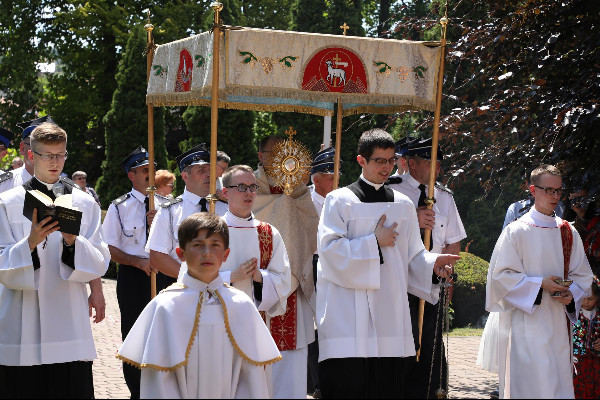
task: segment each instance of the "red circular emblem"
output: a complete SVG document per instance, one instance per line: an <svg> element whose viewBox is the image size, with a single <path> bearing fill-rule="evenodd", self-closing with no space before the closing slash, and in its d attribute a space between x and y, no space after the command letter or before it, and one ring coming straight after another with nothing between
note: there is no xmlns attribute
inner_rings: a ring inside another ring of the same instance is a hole
<svg viewBox="0 0 600 400"><path fill-rule="evenodd" d="M359 57L349 49L333 47L318 51L308 62L305 68L303 77L302 86L303 90L327 92L358 93L367 93L367 81L364 65Z"/></svg>
<svg viewBox="0 0 600 400"><path fill-rule="evenodd" d="M192 73L193 65L192 58L189 52L184 48L180 53L180 60L177 73L174 91L177 92L186 92L191 89L192 79Z"/></svg>

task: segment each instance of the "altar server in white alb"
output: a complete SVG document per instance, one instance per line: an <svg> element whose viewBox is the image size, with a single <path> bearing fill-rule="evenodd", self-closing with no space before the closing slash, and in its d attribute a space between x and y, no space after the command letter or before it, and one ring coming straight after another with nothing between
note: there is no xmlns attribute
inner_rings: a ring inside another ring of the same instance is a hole
<svg viewBox="0 0 600 400"><path fill-rule="evenodd" d="M77 189L73 183L60 177L67 154L67 133L55 124L45 123L38 126L31 135L31 149L28 157L35 159L34 176L31 180L0 195L0 282L3 286L0 303L0 397L11 398L94 398L92 362L96 357L89 316L86 283L101 276L106 272L110 258L109 250L102 237L100 208L91 196ZM35 189L53 198L71 193L73 206L83 213L79 235L60 233L60 227L50 217L37 221L37 211L33 212L33 221L29 221L23 214L25 191Z"/></svg>
<svg viewBox="0 0 600 400"><path fill-rule="evenodd" d="M272 178L267 175L261 163L269 162L266 156L282 138L268 137L262 141L259 147L259 158L261 162L255 174L259 187L253 208L255 217L277 228L284 241L289 260L292 277L291 293L288 297L285 315L271 318L270 323L271 333L283 357L282 361L273 366L273 398L305 398L307 391L307 367L308 345L314 341L314 306L315 296L312 261L316 246L316 233L318 225L318 217L307 186L303 184L295 188L290 195L284 194L280 187L275 186Z"/></svg>
<svg viewBox="0 0 600 400"><path fill-rule="evenodd" d="M143 311L118 352L118 358L142 369L141 378L141 398L269 398L265 366L280 360L281 356L253 302L247 295L223 282L218 270L229 254L229 237L226 222L217 215L197 212L185 219L178 228L179 245L177 252L187 268L181 279L154 298Z"/></svg>
<svg viewBox="0 0 600 400"><path fill-rule="evenodd" d="M163 282L175 282L177 278L183 276L185 269L180 269L181 263L176 253L178 242L177 232L180 224L187 216L197 212L208 212L209 208L208 200L206 198L210 190L210 153L206 148L206 144L202 143L190 150L181 154L176 158L185 186L184 193L176 198L161 205L153 221L146 244L146 250L150 255L150 264L166 276ZM221 216L227 211L227 204L218 200L215 205L215 213Z"/></svg>
<svg viewBox="0 0 600 400"><path fill-rule="evenodd" d="M392 137L383 130L376 129L363 133L359 141L357 158L363 173L355 183L332 192L326 198L318 228L319 260L317 283L317 324L319 335L319 381L323 398L402 398L404 394L403 376L408 363L408 357L415 355L407 293L412 293L432 303L437 301L439 293L438 277L447 278L451 272L451 266L460 257L453 255L441 255L427 252L423 246L414 204L404 195L384 186L397 160Z"/></svg>
<svg viewBox="0 0 600 400"><path fill-rule="evenodd" d="M576 323L582 301L589 293L593 277L578 233L569 223L555 216L555 209L562 194L562 179L559 169L550 165L542 165L531 172L530 191L536 201L529 212L506 227L498 239L491 258L487 280L486 309L491 312L499 311L499 347L498 368L501 398L574 398L571 323ZM568 279L573 282L568 289L555 282L559 279Z"/></svg>

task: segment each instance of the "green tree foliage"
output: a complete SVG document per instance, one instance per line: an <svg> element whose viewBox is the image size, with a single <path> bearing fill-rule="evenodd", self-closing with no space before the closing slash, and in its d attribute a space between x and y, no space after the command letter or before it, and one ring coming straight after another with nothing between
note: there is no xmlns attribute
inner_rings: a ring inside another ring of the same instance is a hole
<svg viewBox="0 0 600 400"><path fill-rule="evenodd" d="M300 32L323 33L327 30L327 22L325 18L326 4L325 0L295 0L291 5L291 20L289 26L291 30Z"/></svg>
<svg viewBox="0 0 600 400"><path fill-rule="evenodd" d="M454 312L453 327L475 326L482 316L486 315L485 306L486 286L489 263L481 258L469 253L460 252L461 259L455 265L455 271L458 275L458 280L454 285L454 291L452 301Z"/></svg>
<svg viewBox="0 0 600 400"><path fill-rule="evenodd" d="M108 207L110 201L131 190L131 183L119 163L139 145L147 147L147 107L145 103L145 91L147 75L143 54L146 47L146 32L140 24L133 28L122 57L116 77L117 83L117 89L114 94L110 111L106 115L104 119L106 143L106 151L102 166L103 174L96 186L96 190L104 207ZM157 107L154 111L154 130L155 158L158 168L165 168L167 164L164 140L164 125L163 110Z"/></svg>
<svg viewBox="0 0 600 400"><path fill-rule="evenodd" d="M249 27L283 30L286 30L290 23L290 7L294 0L237 0L241 6L242 14L238 24Z"/></svg>
<svg viewBox="0 0 600 400"><path fill-rule="evenodd" d="M38 44L34 39L36 35L36 21L44 21L46 17L43 11L46 1L38 0L5 0L0 8L0 95L3 99L0 103L0 126L15 132L21 132L14 125L18 123L33 119L37 110L42 91L38 78L36 63L42 61L47 54L45 47ZM17 146L20 140L17 136L13 141Z"/></svg>
<svg viewBox="0 0 600 400"><path fill-rule="evenodd" d="M365 36L365 31L362 25L363 23L363 0L330 0L327 12L328 30L320 33L343 34L343 31L339 28L345 23L351 28L347 31L347 35L352 36Z"/></svg>

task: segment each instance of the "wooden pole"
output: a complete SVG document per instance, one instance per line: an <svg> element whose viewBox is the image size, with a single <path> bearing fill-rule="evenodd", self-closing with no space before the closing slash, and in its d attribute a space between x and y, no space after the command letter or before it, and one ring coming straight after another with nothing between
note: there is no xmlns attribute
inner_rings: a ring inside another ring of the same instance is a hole
<svg viewBox="0 0 600 400"><path fill-rule="evenodd" d="M335 149L334 166L333 189L337 189L339 184L340 154L341 149L341 145L343 109L342 103L341 99L338 99L337 115L336 132L336 140ZM327 147L327 144L324 145Z"/></svg>
<svg viewBox="0 0 600 400"><path fill-rule="evenodd" d="M436 99L436 105L434 117L432 143L429 181L428 186L428 198L425 200L427 209L432 209L435 202L434 195L437 160L437 155L439 139L439 131L443 83L446 46L446 33L448 21L447 15L440 20L442 27L442 34L440 50L440 59L437 86ZM422 336L423 321L425 301L422 298L419 302L418 324L419 332L419 349L416 356L418 362L419 361ZM424 244L426 249L430 249L431 239L431 230L425 228L424 235Z"/></svg>
<svg viewBox="0 0 600 400"><path fill-rule="evenodd" d="M218 199L216 195L216 173L217 151L218 115L218 95L219 85L220 37L221 29L220 12L223 8L222 3L215 1L209 5L214 11L213 34L213 49L212 60L213 64L212 75L211 110L211 132L210 155L210 193L207 197L209 204L209 212L215 214L215 204Z"/></svg>
<svg viewBox="0 0 600 400"><path fill-rule="evenodd" d="M154 210L154 196L156 191L155 182L154 149L154 119L153 106L148 104L148 145L147 150L149 155L148 159L149 163L149 186L147 190L149 198L149 210ZM148 22L144 27L147 32L147 84L149 80L153 60L154 48L154 42L152 36L153 25L150 22L150 13L148 10ZM156 276L156 272L151 272L151 297L153 298L157 295Z"/></svg>

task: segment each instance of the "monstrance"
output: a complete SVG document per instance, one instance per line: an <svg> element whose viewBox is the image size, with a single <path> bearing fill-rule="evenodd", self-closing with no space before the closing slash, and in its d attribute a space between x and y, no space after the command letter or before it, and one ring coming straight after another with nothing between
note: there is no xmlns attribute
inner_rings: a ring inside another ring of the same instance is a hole
<svg viewBox="0 0 600 400"><path fill-rule="evenodd" d="M295 188L304 183L310 175L312 156L305 146L291 138L297 133L291 126L286 132L288 139L275 145L267 155L264 167L266 175L273 180L275 186L281 188L285 194L289 196L293 192Z"/></svg>

